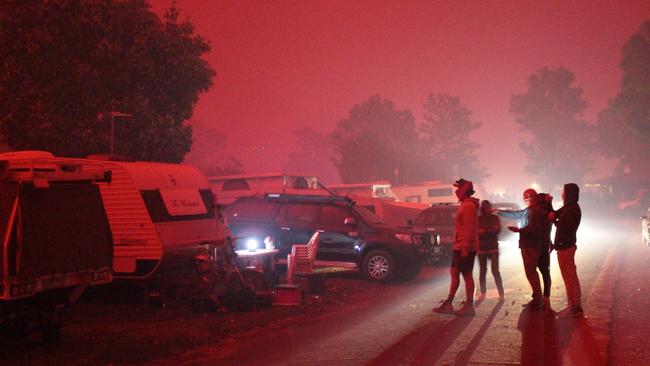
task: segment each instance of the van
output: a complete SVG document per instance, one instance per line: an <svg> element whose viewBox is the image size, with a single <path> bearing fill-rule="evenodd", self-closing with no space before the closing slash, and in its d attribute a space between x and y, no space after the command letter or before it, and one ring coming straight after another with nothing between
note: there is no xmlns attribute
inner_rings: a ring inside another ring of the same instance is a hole
<svg viewBox="0 0 650 366"><path fill-rule="evenodd" d="M392 186L392 190L400 200L408 202L422 203L427 205L442 204L454 204L458 202L458 199L455 195L455 189L452 183L448 183L437 181L426 181L424 182ZM475 197L479 199L487 197L480 184L474 183Z"/></svg>

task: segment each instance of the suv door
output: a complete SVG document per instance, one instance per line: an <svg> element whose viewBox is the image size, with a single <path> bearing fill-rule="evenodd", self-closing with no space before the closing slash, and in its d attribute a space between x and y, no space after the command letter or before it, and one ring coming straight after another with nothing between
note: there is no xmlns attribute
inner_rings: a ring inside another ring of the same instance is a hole
<svg viewBox="0 0 650 366"><path fill-rule="evenodd" d="M358 260L356 247L359 241L359 232L357 227L353 227L345 224L345 219L351 217L358 219L354 216L349 208L335 205L321 205L320 210L319 229L323 230L320 239L318 258L325 260L349 262L357 262Z"/></svg>
<svg viewBox="0 0 650 366"><path fill-rule="evenodd" d="M319 204L290 202L283 204L278 216L278 241L280 248L281 254L285 255L290 252L293 244L303 244L307 243L312 235L318 228Z"/></svg>

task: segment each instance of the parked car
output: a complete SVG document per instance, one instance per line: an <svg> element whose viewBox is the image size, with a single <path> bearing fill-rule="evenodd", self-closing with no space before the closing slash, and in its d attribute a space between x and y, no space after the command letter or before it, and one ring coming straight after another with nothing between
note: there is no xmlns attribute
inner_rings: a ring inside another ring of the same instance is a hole
<svg viewBox="0 0 650 366"><path fill-rule="evenodd" d="M431 251L431 247L436 246L436 234L391 225L365 208L356 206L354 201L346 197L272 194L262 197L241 197L226 209L226 217L231 230L236 237L251 239L238 241L243 243L270 242L279 250L278 259L286 258L293 244L306 243L316 230L322 231L314 265L356 268L371 281L387 282L396 277L407 279L416 278Z"/></svg>
<svg viewBox="0 0 650 366"><path fill-rule="evenodd" d="M641 226L642 236L642 241L647 244L646 245L650 246L650 209L648 209L648 211L646 215L641 216L641 220L642 228Z"/></svg>
<svg viewBox="0 0 650 366"><path fill-rule="evenodd" d="M438 262L445 263L449 262L451 258L454 235L455 219L459 204L436 204L422 211L411 224L418 230L424 230L430 232L436 232L439 236L439 245L434 246L432 251L433 259Z"/></svg>

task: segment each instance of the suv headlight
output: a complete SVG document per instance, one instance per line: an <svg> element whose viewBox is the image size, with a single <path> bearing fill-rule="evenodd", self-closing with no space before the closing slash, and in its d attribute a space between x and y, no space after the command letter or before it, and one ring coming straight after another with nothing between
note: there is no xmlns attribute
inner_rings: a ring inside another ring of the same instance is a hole
<svg viewBox="0 0 650 366"><path fill-rule="evenodd" d="M395 236L399 241L409 244L413 244L413 242L412 238L410 234L402 233L396 233Z"/></svg>

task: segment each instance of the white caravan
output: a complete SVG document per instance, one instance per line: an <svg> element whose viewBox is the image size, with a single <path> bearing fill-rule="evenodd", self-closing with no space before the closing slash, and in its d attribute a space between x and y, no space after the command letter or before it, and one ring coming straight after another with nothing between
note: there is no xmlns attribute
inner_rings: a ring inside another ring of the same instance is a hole
<svg viewBox="0 0 650 366"><path fill-rule="evenodd" d="M110 171L108 182L97 182L113 238L113 270L115 278L146 279L172 273L177 274L194 271L199 258L205 258L205 253L221 243L214 206L213 194L205 177L198 169L183 165L135 161L117 161L101 160L100 155L90 159L57 157L48 152L40 151L25 151L0 154L0 160L8 160L12 169L34 170L58 172L63 175L67 172L102 173Z"/></svg>

